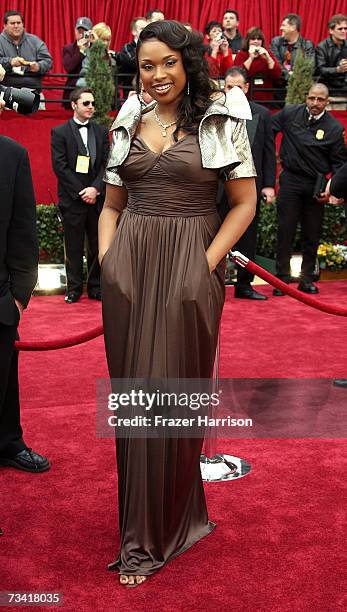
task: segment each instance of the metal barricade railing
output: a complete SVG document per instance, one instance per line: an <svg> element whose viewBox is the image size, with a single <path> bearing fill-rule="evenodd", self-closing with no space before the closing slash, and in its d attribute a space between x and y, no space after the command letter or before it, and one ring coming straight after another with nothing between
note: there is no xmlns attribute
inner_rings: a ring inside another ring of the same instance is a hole
<svg viewBox="0 0 347 612"><path fill-rule="evenodd" d="M282 86L268 87L263 87L255 84L254 79L250 79L249 99L270 108L281 108L285 103L286 91L287 83L284 81ZM53 98L45 97L45 103L69 103L69 93L75 88L75 85L65 85L67 79L73 78L77 80L80 74L54 73L47 73L43 78L41 88L45 91L63 91L62 98ZM130 90L134 89L131 83L134 81L134 74L119 72L114 75L115 92L115 96L113 108L119 110L123 103L127 98ZM347 84L345 89L330 89L329 93L331 97L338 97L347 98ZM52 79L64 79L64 84L56 83L49 85L46 81ZM265 92L271 94L271 99L265 101L260 94ZM343 101L334 101L334 104L341 105L347 103ZM224 79L219 79L221 89L224 85Z"/></svg>
<svg viewBox="0 0 347 612"><path fill-rule="evenodd" d="M129 91L133 89L129 82L133 80L134 75L129 73L116 73L114 76L115 91L114 108L119 109L128 96ZM64 103L69 103L69 95L73 89L75 89L76 85L70 85L54 83L52 86L43 81L41 88L45 91L62 91L64 95L60 99L56 98L45 98L46 103L55 103L59 102ZM64 78L65 82L69 79L73 78L77 80L80 75L73 73L68 74L66 73L48 73L44 76L44 80L49 79L60 79Z"/></svg>

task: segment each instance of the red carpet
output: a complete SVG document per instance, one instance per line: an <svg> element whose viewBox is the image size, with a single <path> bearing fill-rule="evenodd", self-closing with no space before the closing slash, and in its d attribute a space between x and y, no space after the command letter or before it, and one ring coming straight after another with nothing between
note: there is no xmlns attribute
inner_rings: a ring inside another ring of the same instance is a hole
<svg viewBox="0 0 347 612"><path fill-rule="evenodd" d="M252 464L251 475L232 483L207 484L206 489L210 518L217 522L217 528L211 535L171 563L141 587L132 590L119 587L115 575L106 571L106 564L114 559L117 548L116 486L114 441L95 439L95 379L106 375L102 337L80 347L46 353L23 354L21 360L22 413L27 443L50 458L53 468L45 474L33 475L3 468L0 473L2 483L1 526L6 534L0 539L3 560L0 571L0 591L58 591L64 594L64 610L75 612L129 610L144 611L293 612L333 612L347 609L343 596L343 487L345 479L341 457L343 440L273 440L262 439L222 440L217 448L247 458ZM227 299L223 318L221 372L223 377L345 377L346 319L326 315L286 298L273 298L261 304L233 299ZM78 304L66 306L61 296L33 298L21 327L22 340L64 336L98 324L100 320L100 305L85 298ZM320 299L333 303L345 304L346 282L321 283Z"/></svg>
<svg viewBox="0 0 347 612"><path fill-rule="evenodd" d="M272 289L268 286L261 286L258 290L271 297L268 301L260 303L248 300L226 300L222 325L222 342L221 375L233 377L308 377L346 377L346 351L347 317L329 315L309 307L289 297L272 297ZM318 298L328 304L347 305L347 281L327 281L319 283L320 293Z"/></svg>

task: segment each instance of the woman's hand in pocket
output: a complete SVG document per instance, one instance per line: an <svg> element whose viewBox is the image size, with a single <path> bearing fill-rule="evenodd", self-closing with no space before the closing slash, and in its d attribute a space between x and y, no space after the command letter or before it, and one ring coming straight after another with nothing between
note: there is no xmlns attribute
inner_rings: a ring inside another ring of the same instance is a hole
<svg viewBox="0 0 347 612"><path fill-rule="evenodd" d="M209 255L208 251L206 251L205 254L209 269L211 275L214 270L215 270L216 266L216 264L215 263L211 261L211 257Z"/></svg>

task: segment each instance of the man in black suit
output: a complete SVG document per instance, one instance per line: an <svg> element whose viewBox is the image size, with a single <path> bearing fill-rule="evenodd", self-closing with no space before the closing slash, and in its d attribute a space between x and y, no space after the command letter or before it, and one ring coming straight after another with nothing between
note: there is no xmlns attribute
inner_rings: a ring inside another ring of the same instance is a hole
<svg viewBox="0 0 347 612"><path fill-rule="evenodd" d="M329 196L331 195L339 199L344 200L346 216L347 219L347 162L345 162L337 171L328 182L326 189L326 195Z"/></svg>
<svg viewBox="0 0 347 612"><path fill-rule="evenodd" d="M323 83L316 83L311 86L306 99L306 104L287 105L283 110L272 116L272 126L275 135L282 133L280 152L282 169L279 180L280 186L277 201L278 223L276 264L278 277L285 282L291 282L290 267L290 260L297 227L299 220L301 225L302 247L303 258L298 289L308 294L316 294L320 291L313 282L316 278L316 260L324 213L324 207L317 197L324 189L323 185L326 175L337 170L344 163L345 157L344 133L343 125L326 110L329 100L329 91ZM279 296L284 295L280 289L274 289L273 294Z"/></svg>
<svg viewBox="0 0 347 612"><path fill-rule="evenodd" d="M125 99L130 90L132 90L132 82L137 69L136 60L136 51L138 39L141 32L146 26L148 21L143 17L140 16L133 19L130 24L131 33L133 37L132 41L125 44L121 49L116 60L119 66L119 72L132 75L127 77L125 76L121 78L121 82L124 89L123 94Z"/></svg>
<svg viewBox="0 0 347 612"><path fill-rule="evenodd" d="M103 176L108 156L109 147L108 130L91 120L94 113L94 98L91 88L74 89L70 97L74 114L72 119L65 123L52 129L51 138L51 148L53 168L58 180L59 209L63 219L65 251L65 263L67 279L67 294L64 301L71 303L78 301L83 291L83 256L85 235L87 239L87 267L88 271L87 288L89 298L101 300L100 281L100 271L98 259L98 220L104 200L104 189Z"/></svg>
<svg viewBox="0 0 347 612"><path fill-rule="evenodd" d="M252 120L247 120L246 125L257 175L256 179L257 197L257 212L252 222L234 248L253 260L256 254L258 216L261 198L270 205L275 194L274 190L276 174L276 159L275 144L271 124L271 116L269 111L260 105L250 101L250 106L252 113ZM234 294L236 298L259 300L267 300L266 296L257 291L250 285L255 276L243 268L238 267ZM249 87L247 72L241 67L233 67L228 70L225 77L225 90L228 91L238 85L246 95ZM224 193L219 210L222 217L229 211L229 205Z"/></svg>
<svg viewBox="0 0 347 612"><path fill-rule="evenodd" d="M0 135L0 311L0 466L11 466L28 472L41 472L49 469L50 465L46 457L39 455L25 444L20 421L20 408L18 382L18 353L13 349L17 334L17 327L24 308L26 308L37 279L38 247L36 229L36 206L28 156L26 150L11 139ZM0 115L5 103L0 99Z"/></svg>
<svg viewBox="0 0 347 612"><path fill-rule="evenodd" d="M343 199L344 201L346 219L347 221L347 161L337 171L333 176L328 182L325 194L328 202L332 195L334 198ZM334 385L340 387L347 388L347 378L342 379L334 379Z"/></svg>

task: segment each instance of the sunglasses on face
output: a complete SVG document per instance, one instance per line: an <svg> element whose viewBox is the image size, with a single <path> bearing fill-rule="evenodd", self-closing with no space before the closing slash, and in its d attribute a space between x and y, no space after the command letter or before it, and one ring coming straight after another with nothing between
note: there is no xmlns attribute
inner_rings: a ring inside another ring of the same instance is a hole
<svg viewBox="0 0 347 612"><path fill-rule="evenodd" d="M87 100L88 101L84 101L83 100L82 105L86 107L90 105L93 105L91 106L95 107L95 101L91 101Z"/></svg>

